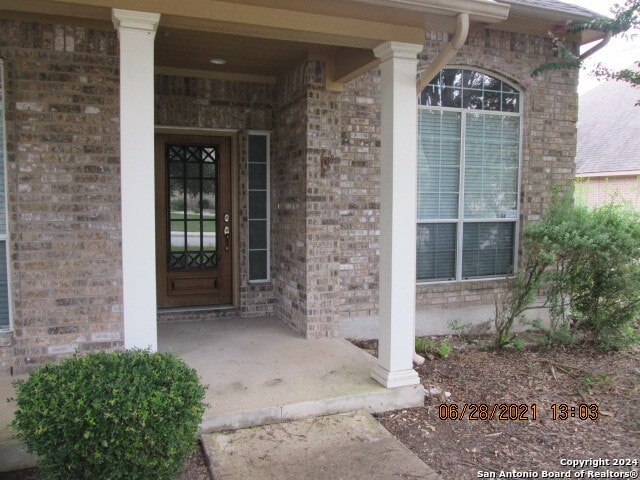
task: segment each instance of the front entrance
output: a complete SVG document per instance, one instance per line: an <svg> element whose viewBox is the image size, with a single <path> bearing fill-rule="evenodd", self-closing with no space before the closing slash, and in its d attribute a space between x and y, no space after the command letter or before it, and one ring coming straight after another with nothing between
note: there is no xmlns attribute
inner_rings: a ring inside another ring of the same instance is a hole
<svg viewBox="0 0 640 480"><path fill-rule="evenodd" d="M230 138L224 137L169 135L156 135L155 149L156 163L156 204L157 298L158 308L227 305L232 304L232 247Z"/></svg>

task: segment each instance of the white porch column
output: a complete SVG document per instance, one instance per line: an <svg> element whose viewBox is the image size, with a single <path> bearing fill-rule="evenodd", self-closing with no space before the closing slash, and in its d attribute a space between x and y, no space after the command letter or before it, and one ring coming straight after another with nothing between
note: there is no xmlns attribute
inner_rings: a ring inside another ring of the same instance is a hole
<svg viewBox="0 0 640 480"><path fill-rule="evenodd" d="M120 45L120 130L123 290L124 348L149 348L153 351L157 350L157 338L155 232L154 153L154 40L160 14L113 9L112 18L119 35Z"/></svg>
<svg viewBox="0 0 640 480"><path fill-rule="evenodd" d="M413 366L415 321L416 249L417 148L417 105L416 92L417 54L423 49L422 45L388 42L374 48L374 54L381 59L381 160L380 239L381 245L380 258L379 305L380 325L378 365L372 370L372 377L388 388L419 384L420 379Z"/></svg>

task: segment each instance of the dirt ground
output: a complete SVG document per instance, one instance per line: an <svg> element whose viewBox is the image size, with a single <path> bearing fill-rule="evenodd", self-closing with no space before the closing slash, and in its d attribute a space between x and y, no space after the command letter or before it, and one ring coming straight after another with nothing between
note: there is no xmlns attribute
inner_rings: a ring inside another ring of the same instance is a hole
<svg viewBox="0 0 640 480"><path fill-rule="evenodd" d="M640 459L640 349L624 353L605 354L587 346L517 351L492 352L481 349L482 341L470 345L459 339L450 339L454 351L446 358L432 356L417 369L426 390L439 389L442 394L426 397L423 407L387 412L377 417L381 423L446 480L465 480L475 478L489 478L493 472L498 479L501 472L537 472L540 479L543 471L565 473L570 470L573 479L580 470L585 470L585 478L620 478L606 472L629 472L630 478L637 478ZM186 463L181 480L210 480L202 453L198 450ZM564 460L605 459L610 463L597 468L592 465L572 468L560 463ZM0 475L0 480L37 480L37 469ZM377 342L355 342L375 355ZM632 465L613 465L616 459L630 460Z"/></svg>
<svg viewBox="0 0 640 480"><path fill-rule="evenodd" d="M576 471L585 470L585 478L619 478L606 472L629 472L629 478L637 478L640 466L640 348L630 352L605 354L587 346L517 351L492 352L454 339L454 351L445 359L433 356L417 369L425 389L439 388L443 393L439 396L426 397L424 407L388 412L379 417L380 422L431 467L440 473L444 480L464 480L474 478L490 478L492 471L498 479L501 471L536 472L543 479L542 471L565 473L571 469L571 478L576 478ZM609 459L609 466L573 468L562 464L563 459L570 460ZM629 465L613 465L617 459L630 459ZM589 471L603 473L604 477L590 476ZM376 350L375 341L364 346Z"/></svg>

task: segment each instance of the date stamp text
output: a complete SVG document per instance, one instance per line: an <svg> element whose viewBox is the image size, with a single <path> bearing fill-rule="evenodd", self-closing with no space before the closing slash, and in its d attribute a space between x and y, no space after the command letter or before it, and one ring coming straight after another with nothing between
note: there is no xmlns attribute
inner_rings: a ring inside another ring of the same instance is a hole
<svg viewBox="0 0 640 480"><path fill-rule="evenodd" d="M440 420L452 420L489 421L493 420L508 421L533 421L538 420L541 410L536 403L529 404L525 403L521 404L508 403L494 404L470 403L456 404L443 403L439 405L438 414ZM596 421L599 417L599 409L597 404L587 404L571 405L560 403L551 405L549 411L551 420L564 420L575 419Z"/></svg>

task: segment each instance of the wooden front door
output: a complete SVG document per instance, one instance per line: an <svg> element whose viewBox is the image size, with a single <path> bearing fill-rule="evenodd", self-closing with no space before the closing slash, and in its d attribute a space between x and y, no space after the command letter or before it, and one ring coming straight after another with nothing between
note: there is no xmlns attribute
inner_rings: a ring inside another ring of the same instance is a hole
<svg viewBox="0 0 640 480"><path fill-rule="evenodd" d="M156 135L156 161L157 297L158 307L179 307L223 305L232 303L232 247L230 138L224 137L188 136L178 135Z"/></svg>

